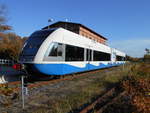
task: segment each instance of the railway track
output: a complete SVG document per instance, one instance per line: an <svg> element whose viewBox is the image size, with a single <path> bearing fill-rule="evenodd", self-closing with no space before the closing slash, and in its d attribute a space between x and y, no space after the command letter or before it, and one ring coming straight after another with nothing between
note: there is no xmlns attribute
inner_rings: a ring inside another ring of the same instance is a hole
<svg viewBox="0 0 150 113"><path fill-rule="evenodd" d="M33 80L29 80L28 84L28 88L31 89L35 87L38 87L54 83L61 82L59 81L71 80L75 78L81 77L82 76L86 76L88 74L92 75L93 74L99 72L101 72L105 70L107 71L108 68L103 68L105 69L94 70L86 72L73 74L62 76L58 77L54 79L49 79L45 81L46 80L43 81L39 80L41 81ZM5 84L0 84L0 86L3 85L7 84L8 86L15 85L21 85L21 81L14 81L16 82L3 83ZM21 90L21 87L17 87L12 90L18 91Z"/></svg>
<svg viewBox="0 0 150 113"><path fill-rule="evenodd" d="M125 91L121 90L123 89L117 86L120 86L118 85L114 87L105 93L101 96L100 96L93 102L81 110L80 113L103 113L104 110L110 105L111 105L118 100L121 96L125 95Z"/></svg>
<svg viewBox="0 0 150 113"><path fill-rule="evenodd" d="M93 101L91 102L93 103L87 104L89 105L85 107L85 106L81 108L79 108L78 112L83 113L93 113L91 112L101 113L106 109L108 105L112 104L112 102L116 101L120 96L124 95L124 91L123 93L121 89L116 86L117 87L114 87L108 91L104 93L98 97ZM34 91L34 87L37 90L41 88L45 85L49 86L49 84L53 84L58 83L62 81L67 81L68 79L68 81L73 79L78 78L80 79L80 76L82 78L86 78L81 76L91 76L95 74L95 73L99 73L110 72L114 70L113 67L111 68L109 68L109 71L107 68L98 70L96 70L88 72L73 74L61 77L61 78L46 80L48 81L30 81L28 85L29 90ZM14 89L17 93L18 92L21 90L21 81L17 81L15 82L11 82L7 84L10 85L17 85L17 87L14 87L13 91ZM117 69L121 69L119 68L115 68L115 70Z"/></svg>

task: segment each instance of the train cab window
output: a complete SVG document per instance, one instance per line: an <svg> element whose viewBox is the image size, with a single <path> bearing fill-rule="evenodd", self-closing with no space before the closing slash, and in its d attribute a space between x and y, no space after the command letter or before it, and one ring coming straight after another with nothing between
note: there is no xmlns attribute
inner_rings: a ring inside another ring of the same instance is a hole
<svg viewBox="0 0 150 113"><path fill-rule="evenodd" d="M28 39L24 45L22 53L23 57L24 55L27 56L35 56L40 47L44 41L54 30L41 30L34 32Z"/></svg>
<svg viewBox="0 0 150 113"><path fill-rule="evenodd" d="M84 48L74 46L68 45L66 45L66 56L65 60L68 61L84 61Z"/></svg>
<svg viewBox="0 0 150 113"><path fill-rule="evenodd" d="M63 49L62 44L58 43L52 43L52 44L49 55L47 56L54 56L52 57L62 56L62 51Z"/></svg>

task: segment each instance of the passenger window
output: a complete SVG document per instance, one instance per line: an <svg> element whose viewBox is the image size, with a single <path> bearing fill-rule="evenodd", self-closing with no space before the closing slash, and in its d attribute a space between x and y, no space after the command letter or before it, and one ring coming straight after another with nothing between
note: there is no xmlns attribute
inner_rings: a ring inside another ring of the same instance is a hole
<svg viewBox="0 0 150 113"><path fill-rule="evenodd" d="M66 61L84 61L84 48L74 46L68 45L66 45Z"/></svg>
<svg viewBox="0 0 150 113"><path fill-rule="evenodd" d="M118 60L116 61L125 61L125 57L119 56L117 55L116 59Z"/></svg>
<svg viewBox="0 0 150 113"><path fill-rule="evenodd" d="M110 54L108 53L106 53L98 51L94 51L94 61L110 61Z"/></svg>
<svg viewBox="0 0 150 113"><path fill-rule="evenodd" d="M63 48L62 50L62 44L58 43L53 43L52 47L48 56L53 56L57 57L58 56L62 56L62 52Z"/></svg>

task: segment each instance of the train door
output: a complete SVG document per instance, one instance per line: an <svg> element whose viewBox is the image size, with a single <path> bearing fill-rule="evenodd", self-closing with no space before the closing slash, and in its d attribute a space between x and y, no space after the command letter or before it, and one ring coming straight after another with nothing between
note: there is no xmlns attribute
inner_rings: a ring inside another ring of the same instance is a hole
<svg viewBox="0 0 150 113"><path fill-rule="evenodd" d="M90 69L90 61L92 61L92 50L88 49L85 50L87 50L86 53L86 58L88 69L89 71Z"/></svg>

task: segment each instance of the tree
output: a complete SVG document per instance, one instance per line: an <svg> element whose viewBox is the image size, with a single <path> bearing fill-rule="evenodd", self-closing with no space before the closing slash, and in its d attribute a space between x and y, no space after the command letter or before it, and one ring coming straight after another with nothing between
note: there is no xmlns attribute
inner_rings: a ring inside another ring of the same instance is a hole
<svg viewBox="0 0 150 113"><path fill-rule="evenodd" d="M4 31L11 30L11 27L7 25L6 24L7 19L6 18L7 9L5 5L0 4L0 58L8 59L17 60L18 60L18 57L22 47L23 43L25 39L21 40L23 39L17 35L13 33L6 32Z"/></svg>
<svg viewBox="0 0 150 113"><path fill-rule="evenodd" d="M21 38L21 37L13 33L8 33L4 35L1 41L0 48L0 58L2 58L11 59L17 61L19 57L19 55L20 53L25 40L25 38Z"/></svg>

